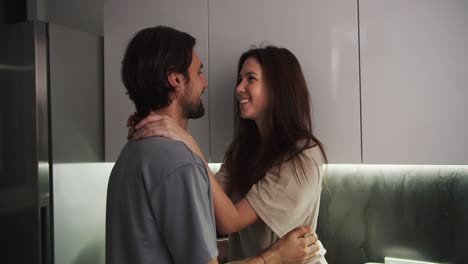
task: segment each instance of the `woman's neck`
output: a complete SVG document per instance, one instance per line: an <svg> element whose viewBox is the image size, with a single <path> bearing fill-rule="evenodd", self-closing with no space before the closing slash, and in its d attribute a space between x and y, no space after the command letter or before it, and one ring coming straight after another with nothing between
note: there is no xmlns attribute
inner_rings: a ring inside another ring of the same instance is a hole
<svg viewBox="0 0 468 264"><path fill-rule="evenodd" d="M261 139L263 140L265 135L266 134L264 128L265 130L265 126L264 126L262 121L255 121L259 134Z"/></svg>

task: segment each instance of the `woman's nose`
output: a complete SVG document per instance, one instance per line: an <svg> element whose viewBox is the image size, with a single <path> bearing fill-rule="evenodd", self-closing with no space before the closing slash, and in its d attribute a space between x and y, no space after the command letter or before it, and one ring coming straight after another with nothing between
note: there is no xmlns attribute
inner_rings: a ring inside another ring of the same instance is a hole
<svg viewBox="0 0 468 264"><path fill-rule="evenodd" d="M245 86L243 81L240 81L238 85L236 87L236 93L240 93L245 92Z"/></svg>

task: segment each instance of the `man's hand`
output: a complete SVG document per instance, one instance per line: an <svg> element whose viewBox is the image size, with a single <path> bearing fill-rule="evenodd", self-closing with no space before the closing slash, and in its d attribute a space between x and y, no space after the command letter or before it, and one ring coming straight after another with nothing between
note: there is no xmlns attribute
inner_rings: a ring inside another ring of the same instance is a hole
<svg viewBox="0 0 468 264"><path fill-rule="evenodd" d="M263 253L262 255L266 263L271 264L281 263L300 264L306 263L314 257L319 248L315 243L316 243L318 239L316 234L311 234L311 227L309 226L307 227L300 227L295 229L291 231L271 246L269 250Z"/></svg>

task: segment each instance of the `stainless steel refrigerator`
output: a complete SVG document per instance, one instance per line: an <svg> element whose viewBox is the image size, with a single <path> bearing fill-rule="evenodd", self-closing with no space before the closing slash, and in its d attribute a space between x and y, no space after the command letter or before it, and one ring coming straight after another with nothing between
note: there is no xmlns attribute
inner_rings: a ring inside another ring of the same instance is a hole
<svg viewBox="0 0 468 264"><path fill-rule="evenodd" d="M53 236L51 220L52 211L51 202L51 175L50 112L48 90L48 59L47 24L37 21L30 21L17 24L0 26L0 184L0 263L7 264L13 263L18 264L53 263L53 254L51 244Z"/></svg>

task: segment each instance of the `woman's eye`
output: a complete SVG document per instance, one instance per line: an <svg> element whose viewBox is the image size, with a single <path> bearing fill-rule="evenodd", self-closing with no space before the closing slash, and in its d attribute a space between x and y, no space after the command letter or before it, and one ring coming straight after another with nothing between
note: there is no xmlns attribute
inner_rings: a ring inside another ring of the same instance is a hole
<svg viewBox="0 0 468 264"><path fill-rule="evenodd" d="M248 80L250 82L252 82L256 80L254 77L249 77Z"/></svg>

